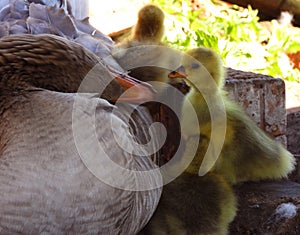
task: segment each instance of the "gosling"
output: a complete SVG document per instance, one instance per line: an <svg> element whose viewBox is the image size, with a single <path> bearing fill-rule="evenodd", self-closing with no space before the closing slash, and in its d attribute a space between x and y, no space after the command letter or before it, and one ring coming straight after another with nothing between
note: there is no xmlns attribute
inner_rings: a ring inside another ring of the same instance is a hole
<svg viewBox="0 0 300 235"><path fill-rule="evenodd" d="M226 115L226 131L224 144L218 158L210 170L215 173L222 175L230 184L234 184L245 181L255 181L265 179L278 179L287 176L294 168L295 160L292 154L281 145L271 138L261 129L256 124L245 112L242 107L235 102L228 98L226 93L223 89L225 74L221 59L216 52L206 48L201 47L188 51L181 61L186 74L180 71L170 73L168 77L187 77L186 81L191 87L190 91L186 96L183 105L181 124L184 133L188 138L195 135L200 135L200 143L197 154L203 157L210 141L211 135L211 119L208 105L205 100L205 96L221 96L224 104ZM191 103L198 117L198 122L192 122L188 110L188 103ZM197 164L190 165L187 172L194 173L198 172L203 160L198 158ZM208 156L213 159L216 156ZM209 82L210 78L214 79Z"/></svg>

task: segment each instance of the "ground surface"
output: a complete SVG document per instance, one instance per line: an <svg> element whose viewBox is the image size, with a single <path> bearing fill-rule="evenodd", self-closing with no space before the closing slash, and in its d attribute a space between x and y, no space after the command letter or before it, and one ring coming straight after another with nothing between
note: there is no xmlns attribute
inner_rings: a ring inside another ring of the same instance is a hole
<svg viewBox="0 0 300 235"><path fill-rule="evenodd" d="M300 235L300 193L299 195L300 188L300 184L288 181L277 181L275 182L269 181L254 183L253 182L245 183L243 185L236 187L235 191L238 198L238 213L234 221L230 226L232 235L242 234L245 235ZM278 213L277 207L286 204L292 205L298 212L297 214L289 213L289 208L283 213Z"/></svg>

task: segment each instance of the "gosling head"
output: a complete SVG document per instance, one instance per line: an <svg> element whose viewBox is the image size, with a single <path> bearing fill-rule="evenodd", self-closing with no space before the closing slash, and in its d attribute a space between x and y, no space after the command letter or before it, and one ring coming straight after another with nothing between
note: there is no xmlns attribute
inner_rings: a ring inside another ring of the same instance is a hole
<svg viewBox="0 0 300 235"><path fill-rule="evenodd" d="M137 41L143 42L160 43L162 39L164 32L164 14L162 10L156 6L154 5L147 5L140 9L140 10L138 14L138 20L136 26L134 27L133 34L133 39Z"/></svg>
<svg viewBox="0 0 300 235"><path fill-rule="evenodd" d="M188 51L182 58L182 65L178 70L174 71L169 74L169 78L187 78L186 82L192 87L202 88L209 91L213 90L217 90L223 87L224 79L224 68L221 59L217 53L212 50L203 47L199 47Z"/></svg>

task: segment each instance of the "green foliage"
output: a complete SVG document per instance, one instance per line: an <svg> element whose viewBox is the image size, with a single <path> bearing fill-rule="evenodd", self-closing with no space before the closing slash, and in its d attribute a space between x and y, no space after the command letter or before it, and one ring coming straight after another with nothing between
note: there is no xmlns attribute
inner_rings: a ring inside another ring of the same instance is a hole
<svg viewBox="0 0 300 235"><path fill-rule="evenodd" d="M253 10L250 6L246 9L237 6L222 8L221 10L217 10L218 1L204 0L200 1L206 6L212 6L214 13L210 14L202 8L199 10L192 10L191 1L185 0L171 0L167 1L159 0L152 0L153 3L161 7L166 13L166 31L165 42L173 47L183 51L196 47L202 46L210 48L216 51L220 54L224 61L225 66L246 71L256 72L289 80L300 82L300 71L294 70L285 53L294 53L300 50L300 33L280 24L275 20L271 21L268 29L262 26L259 19L257 10Z"/></svg>

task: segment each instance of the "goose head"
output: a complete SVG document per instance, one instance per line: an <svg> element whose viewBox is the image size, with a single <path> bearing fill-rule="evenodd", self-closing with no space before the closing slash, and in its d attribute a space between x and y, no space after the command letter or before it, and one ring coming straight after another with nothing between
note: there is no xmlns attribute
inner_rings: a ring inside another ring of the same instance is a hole
<svg viewBox="0 0 300 235"><path fill-rule="evenodd" d="M31 86L61 92L76 92L85 78L89 78L91 82L81 91L100 93L102 98L112 101L116 101L121 94L126 90L131 87L119 101L141 102L152 98L152 92L150 86L132 79L127 75L115 70L101 62L99 58L91 52L78 44L57 36L51 35L30 35L25 34L21 35L7 36L0 39L0 72L1 78L0 82L6 91L18 88L31 87ZM106 87L103 92L98 92L104 87Z"/></svg>
<svg viewBox="0 0 300 235"><path fill-rule="evenodd" d="M182 66L177 69L169 74L169 78L185 78L187 83L193 88L197 88L201 87L203 92L209 92L218 90L222 88L224 83L224 70L223 66L222 61L218 54L212 50L207 48L200 47L188 51L183 57L181 62Z"/></svg>

